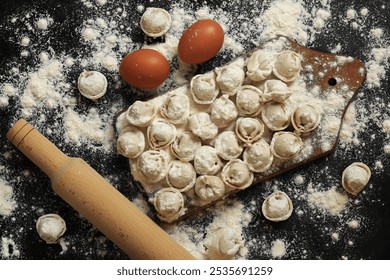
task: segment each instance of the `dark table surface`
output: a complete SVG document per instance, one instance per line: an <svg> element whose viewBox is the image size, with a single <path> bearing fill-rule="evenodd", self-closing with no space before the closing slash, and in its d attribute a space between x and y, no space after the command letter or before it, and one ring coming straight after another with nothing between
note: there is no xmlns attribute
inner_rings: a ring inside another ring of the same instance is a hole
<svg viewBox="0 0 390 280"><path fill-rule="evenodd" d="M372 88L365 86L359 91L365 94L356 96L356 103L362 113L365 109L372 112L376 102L386 104L383 108L374 110L381 112L377 120L359 131L360 146L340 145L335 152L308 165L300 167L264 184L257 185L239 193L234 199L246 205L256 202L257 211L251 210L252 220L244 230L244 240L254 245L247 245L249 259L270 259L269 246L272 241L279 238L284 240L287 245L286 259L340 259L344 257L351 259L390 259L390 193L389 154L383 151L384 143L390 143L389 136L380 125L383 120L389 119L390 91L388 67L386 74L381 80L381 86ZM0 164L6 167L0 170L0 177L12 185L18 206L9 217L0 216L0 237L12 238L20 251L19 259L124 259L128 257L116 247L56 195L51 191L49 178L8 143L4 135L10 126L20 115L18 96L10 97L9 105L1 109ZM91 1L93 8L88 8L80 1L24 0L20 1L2 0L0 4L0 86L9 81L10 65L17 65L22 73L34 68L39 62L31 56L26 58L19 56L23 49L19 43L23 32L36 42L34 54L47 49L48 41L56 53L68 52L76 57L86 45L80 44L80 28L85 20L108 11L115 11L117 7L125 7L128 15L120 24L137 25L142 12L137 11L138 1L110 1L101 8ZM260 206L266 190L275 185L284 190L307 187L308 181L327 190L334 185L340 187L340 183L334 178L339 178L343 169L353 161L362 161L369 165L373 173L369 184L364 193L356 198L361 202L355 207L349 201L348 212L339 217L313 211L297 200L297 206L306 211L304 215L294 215L285 222L276 224L265 221L260 212ZM331 15L326 27L307 43L308 47L328 53L338 44L342 45L341 53L366 61L370 59L369 50L376 46L367 37L371 28L383 28L384 34L377 47L389 46L389 4L387 0L330 1ZM49 138L69 155L81 157L111 182L129 199L135 199L140 192L131 185L126 159L113 152L108 154L102 151L86 149L64 142L60 131ZM35 221L42 213L59 213L69 225L65 237L69 247L63 254L59 245L47 245L38 236L35 229ZM258 16L272 1L208 1L209 10L219 7L231 15L245 15L239 19L244 22L254 16ZM141 96L139 92L129 92L129 88L123 82L114 94L107 94L102 102L98 104L79 98L78 111L95 106L102 112L109 109L112 102L122 102L124 108ZM28 31L22 20L16 25L11 24L11 17L29 13L36 19L41 15L49 15L53 19L55 32L46 32L42 36ZM353 8L358 12L365 7L369 12L358 30L343 21L347 8ZM189 218L181 223L182 227L209 223L212 218L212 211L206 211L200 215ZM232 57L227 54L219 56L197 69L202 72L229 61ZM132 38L134 45L140 47L143 43L143 36L140 30L132 28L128 35ZM194 11L203 6L205 1L181 1L185 7ZM150 6L170 8L174 1L154 1L146 2L145 7ZM361 226L354 232L344 224L350 219L361 220ZM301 1L309 11L321 7L321 1ZM255 47L252 40L242 39L243 53ZM76 63L68 78L75 81L82 67ZM294 179L298 173L305 178L304 186L295 186ZM340 241L332 242L330 235L334 231L340 232ZM48 112L47 119L48 128L55 121ZM379 159L383 167L375 169L375 163ZM105 73L112 83L113 73ZM27 169L30 175L24 175Z"/></svg>

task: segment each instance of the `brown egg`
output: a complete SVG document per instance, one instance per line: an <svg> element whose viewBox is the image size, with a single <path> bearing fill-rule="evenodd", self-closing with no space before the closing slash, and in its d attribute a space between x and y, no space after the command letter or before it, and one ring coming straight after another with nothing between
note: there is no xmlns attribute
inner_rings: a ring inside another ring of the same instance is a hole
<svg viewBox="0 0 390 280"><path fill-rule="evenodd" d="M209 60L215 56L218 53L222 46L224 41L224 32L220 24L213 20L206 19L204 20L200 20L191 25L183 34L179 42L178 49L178 54L180 59L184 62L190 64L199 64Z"/></svg>
<svg viewBox="0 0 390 280"><path fill-rule="evenodd" d="M164 82L168 76L170 71L170 67L168 62L166 58L159 52L151 49L141 49L132 52L126 55L121 62L119 68L119 72L124 81L133 86L143 89L149 89L156 88Z"/></svg>

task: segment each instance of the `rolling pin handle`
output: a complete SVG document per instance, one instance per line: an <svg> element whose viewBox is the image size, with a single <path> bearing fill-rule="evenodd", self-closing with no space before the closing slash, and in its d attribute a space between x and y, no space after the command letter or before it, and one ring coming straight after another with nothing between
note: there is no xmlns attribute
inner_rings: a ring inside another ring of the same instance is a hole
<svg viewBox="0 0 390 280"><path fill-rule="evenodd" d="M69 157L59 150L56 146L24 120L20 119L8 132L6 136L17 148L50 177L53 190L70 205L133 259L169 259L176 260L195 259L192 255L174 240L114 187L109 183L82 159Z"/></svg>

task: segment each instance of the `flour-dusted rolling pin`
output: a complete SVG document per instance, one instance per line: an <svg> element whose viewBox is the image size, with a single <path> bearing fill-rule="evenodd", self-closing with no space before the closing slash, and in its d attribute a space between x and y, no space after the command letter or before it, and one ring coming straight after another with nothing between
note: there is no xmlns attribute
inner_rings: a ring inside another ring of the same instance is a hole
<svg viewBox="0 0 390 280"><path fill-rule="evenodd" d="M19 119L8 132L6 136L12 143L34 163L50 177L54 191L77 211L133 259L195 259L192 255L176 242L165 232L135 206L82 159L70 157L61 152L57 147L23 119Z"/></svg>

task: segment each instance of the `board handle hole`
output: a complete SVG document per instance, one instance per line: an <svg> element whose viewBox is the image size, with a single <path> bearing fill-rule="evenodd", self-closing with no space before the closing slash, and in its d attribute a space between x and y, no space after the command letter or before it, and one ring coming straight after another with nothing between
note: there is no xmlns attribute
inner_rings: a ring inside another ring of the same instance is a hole
<svg viewBox="0 0 390 280"><path fill-rule="evenodd" d="M334 78L329 78L328 80L328 84L331 86L335 86L337 84L337 80Z"/></svg>

